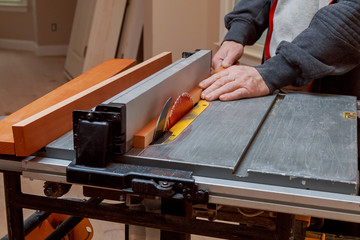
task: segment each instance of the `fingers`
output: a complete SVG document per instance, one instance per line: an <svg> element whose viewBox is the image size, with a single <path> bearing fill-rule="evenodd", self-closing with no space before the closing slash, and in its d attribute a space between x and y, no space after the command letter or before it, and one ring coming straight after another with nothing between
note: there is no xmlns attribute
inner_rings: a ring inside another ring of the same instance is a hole
<svg viewBox="0 0 360 240"><path fill-rule="evenodd" d="M199 85L200 88L205 89L212 85L215 82L219 79L220 79L228 74L227 73L224 69L224 71L221 71L215 74L214 74L208 78L200 82Z"/></svg>
<svg viewBox="0 0 360 240"><path fill-rule="evenodd" d="M221 67L227 68L231 66L237 62L240 58L242 54L242 52L238 52L231 49L227 49L222 52L217 52L220 54L216 54L213 59L212 62L212 67L215 69L217 69Z"/></svg>
<svg viewBox="0 0 360 240"><path fill-rule="evenodd" d="M217 69L222 66L222 63L224 59L228 53L227 54L227 49L225 48L220 48L218 52L216 53L212 59L212 65L213 69Z"/></svg>
<svg viewBox="0 0 360 240"><path fill-rule="evenodd" d="M226 69L227 68L225 68L222 66L218 68L214 70L215 71L211 74L215 74L220 72Z"/></svg>
<svg viewBox="0 0 360 240"><path fill-rule="evenodd" d="M217 59L213 58L212 63L212 65L213 69L217 69L221 67L222 65L223 60L221 59Z"/></svg>
<svg viewBox="0 0 360 240"><path fill-rule="evenodd" d="M200 83L200 87L204 89L200 97L206 100L211 101L218 99L222 101L227 101L239 99L244 98L264 96L270 93L270 91L259 72L255 68L246 66L232 66L206 79Z"/></svg>
<svg viewBox="0 0 360 240"><path fill-rule="evenodd" d="M233 52L234 51L229 51L225 58L224 59L221 64L223 66L221 67L227 68L233 65L240 58L239 53Z"/></svg>
<svg viewBox="0 0 360 240"><path fill-rule="evenodd" d="M224 79L219 80L213 84L207 89L204 91L203 92L203 96L205 100L212 101L217 99L224 94L231 92L236 91L236 89L240 88L239 83L234 81L235 80L228 77L222 78Z"/></svg>
<svg viewBox="0 0 360 240"><path fill-rule="evenodd" d="M238 89L234 90L236 91L226 93L219 96L219 100L224 101L229 101L236 100L244 98L246 98L250 97L249 94L248 90L245 88L240 88Z"/></svg>
<svg viewBox="0 0 360 240"><path fill-rule="evenodd" d="M232 41L227 41L223 42L220 48L214 56L212 60L212 66L215 70L222 66L226 68L236 63L241 57L243 53L244 49L243 45L239 43Z"/></svg>

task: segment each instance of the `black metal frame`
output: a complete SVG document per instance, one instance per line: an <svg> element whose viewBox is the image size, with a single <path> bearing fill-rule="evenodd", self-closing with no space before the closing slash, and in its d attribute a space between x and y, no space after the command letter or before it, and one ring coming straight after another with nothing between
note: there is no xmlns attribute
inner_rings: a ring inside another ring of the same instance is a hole
<svg viewBox="0 0 360 240"><path fill-rule="evenodd" d="M162 207L162 213L153 213L130 210L123 204L112 204L100 203L102 199L94 199L90 201L85 201L77 199L57 199L22 193L21 188L20 173L14 172L3 172L8 228L8 239L15 240L24 239L24 226L22 208L38 210L46 212L53 212L75 216L75 220L84 217L101 220L161 229L163 231L180 233L181 239L188 239L190 234L194 234L229 239L280 239L279 236L290 236L293 232L294 223L288 229L280 228L272 230L261 228L230 224L225 223L192 218L186 214L180 214L171 212L169 207ZM278 221L282 219L286 222L294 217L287 214L283 214ZM168 202L170 207L174 202ZM169 233L162 235L168 236Z"/></svg>

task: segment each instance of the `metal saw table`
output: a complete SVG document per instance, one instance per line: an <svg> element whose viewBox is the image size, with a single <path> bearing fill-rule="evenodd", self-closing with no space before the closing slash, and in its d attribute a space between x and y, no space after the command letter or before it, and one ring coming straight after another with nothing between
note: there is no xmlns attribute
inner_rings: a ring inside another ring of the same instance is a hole
<svg viewBox="0 0 360 240"><path fill-rule="evenodd" d="M295 224L294 215L302 215L349 222L360 223L360 198L358 194L359 179L358 172L357 104L356 97L299 93L289 93L236 101L226 102L214 101L174 140L165 144L154 144L144 149L132 148L124 154L112 154L111 160L105 167L77 166L75 162L76 154L74 148L73 132L69 132L30 157L19 159L7 156L0 156L1 169L4 173L4 180L9 229L9 235L13 239L22 239L24 233L13 230L22 227L22 208L41 210L161 229L170 233L177 232L235 239L288 239L295 236L290 230ZM21 193L20 176L62 184L80 184L84 186L84 195L96 199L108 199L126 201L127 205L96 204L76 200L49 198ZM247 208L278 213L278 223L275 223L275 229L269 229L230 224L194 217L194 212L202 210L216 219L216 211L220 206L229 206L235 208ZM155 199L169 204L170 208L159 213L132 210L129 206L134 198ZM107 101L112 104L120 101L122 93ZM171 212L171 208L179 208L186 209L179 215ZM280 223L290 225L289 230L279 227ZM188 208L192 213L185 213Z"/></svg>

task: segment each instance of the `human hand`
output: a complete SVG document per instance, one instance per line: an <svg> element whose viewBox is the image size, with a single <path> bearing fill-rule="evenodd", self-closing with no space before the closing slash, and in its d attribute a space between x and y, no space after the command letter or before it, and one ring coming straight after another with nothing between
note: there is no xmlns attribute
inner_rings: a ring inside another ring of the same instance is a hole
<svg viewBox="0 0 360 240"><path fill-rule="evenodd" d="M242 55L244 51L244 48L242 44L232 41L227 41L223 42L220 48L214 56L212 60L212 66L215 70L222 66L226 68L229 67L239 60Z"/></svg>
<svg viewBox="0 0 360 240"><path fill-rule="evenodd" d="M253 67L245 66L235 65L215 74L199 83L199 86L204 89L201 95L201 98L210 101L218 99L222 101L228 101L235 100L243 98L248 98L261 96L268 95L270 91L259 72Z"/></svg>

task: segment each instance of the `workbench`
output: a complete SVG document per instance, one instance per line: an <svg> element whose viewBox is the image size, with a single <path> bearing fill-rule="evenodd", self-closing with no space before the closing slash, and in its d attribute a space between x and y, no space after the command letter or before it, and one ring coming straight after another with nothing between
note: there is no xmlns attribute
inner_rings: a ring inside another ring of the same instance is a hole
<svg viewBox="0 0 360 240"><path fill-rule="evenodd" d="M78 142L74 142L74 133L70 131L28 157L0 156L0 169L4 175L4 182L9 234L9 239L24 239L22 208L67 214L81 218L85 217L139 226L161 229L161 239L189 239L190 234L194 234L229 239L305 239L308 221L304 221L300 216L360 223L360 198L358 194L359 181L358 170L357 99L351 96L330 95L292 92L287 94L279 93L263 97L228 102L214 101L172 141L160 140L144 149L132 148L128 132L124 141L126 152L121 154L110 154L111 160L101 167L85 166L76 163ZM144 90L157 87L151 81L165 81L175 74L180 79L195 75L200 78L207 74L210 68L211 53L201 50L183 58L155 74L157 78L151 77L104 102L104 104L135 104L133 109L126 108L128 116L139 114L132 110L140 107L127 97L126 93L135 89L140 97ZM21 193L20 176L48 182L47 197ZM61 190L72 184L81 185L88 200L63 198ZM155 203L158 208L151 212L147 207ZM116 200L118 204L108 204L103 200ZM249 214L243 213L247 209L252 209ZM127 127L126 131L135 131ZM203 74L199 69L205 69Z"/></svg>

